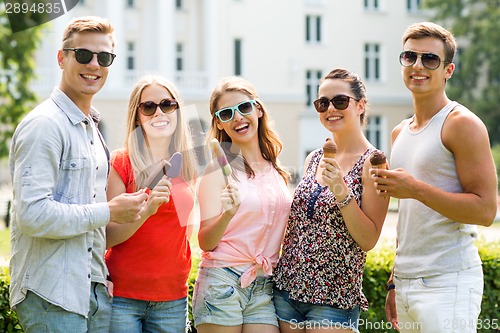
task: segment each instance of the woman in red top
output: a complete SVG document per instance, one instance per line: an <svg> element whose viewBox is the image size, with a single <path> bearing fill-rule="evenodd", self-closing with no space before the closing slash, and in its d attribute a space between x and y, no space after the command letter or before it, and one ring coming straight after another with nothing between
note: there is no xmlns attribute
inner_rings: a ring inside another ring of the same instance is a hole
<svg viewBox="0 0 500 333"><path fill-rule="evenodd" d="M107 246L106 261L114 288L113 309L110 328L110 332L185 332L187 305L187 280L191 265L191 256L187 232L188 221L194 205L194 197L192 189L196 176L196 166L190 134L187 126L184 122L179 96L173 85L161 77L148 75L140 79L134 87L129 99L125 147L113 152L111 160L112 167L109 175L108 200L124 192L133 192L147 187L161 160L169 160L175 152L181 152L183 156L182 168L179 176L171 179L165 175L149 191L149 198L143 210L141 221L133 224L124 224L110 223L107 228Z"/></svg>

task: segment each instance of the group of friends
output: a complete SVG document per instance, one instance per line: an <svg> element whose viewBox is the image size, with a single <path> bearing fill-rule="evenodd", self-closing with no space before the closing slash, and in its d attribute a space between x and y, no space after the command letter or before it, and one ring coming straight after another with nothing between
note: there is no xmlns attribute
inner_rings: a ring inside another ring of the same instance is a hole
<svg viewBox="0 0 500 333"><path fill-rule="evenodd" d="M114 28L106 18L81 16L68 23L56 58L63 74L59 86L19 123L12 140L10 161L13 189L10 274L10 301L25 332L161 332L178 333L187 331L187 281L191 266L189 232L193 219L199 219L198 239L202 254L193 294L194 325L200 333L357 332L360 313L369 307L361 288L367 252L378 243L391 196L399 200L396 258L387 285L386 318L402 332L475 332L483 290L483 271L475 243L478 225L492 225L497 205L497 180L486 127L469 109L447 98L445 88L454 71L455 38L449 31L431 21L412 24L404 33L400 58L402 78L413 98L414 115L393 129L390 162L382 169L372 167L369 157L378 151L364 135L368 105L367 92L359 74L337 67L322 78L314 105L320 121L338 147L334 156L324 154L321 146L305 158L303 175L292 196L287 185L291 176L278 160L283 145L270 123L270 112L252 84L239 76L221 79L210 96L211 124L206 136L207 146L214 139L220 142L232 172L221 173L221 159L212 159L198 176L196 157L180 94L172 83L157 74L140 78L130 93L124 147L110 153L98 129L99 112L91 106L94 95L103 87L114 59ZM161 168L178 152L182 153L180 172L176 177L163 176L156 184L149 186L159 163ZM329 322L328 328L306 324Z"/></svg>

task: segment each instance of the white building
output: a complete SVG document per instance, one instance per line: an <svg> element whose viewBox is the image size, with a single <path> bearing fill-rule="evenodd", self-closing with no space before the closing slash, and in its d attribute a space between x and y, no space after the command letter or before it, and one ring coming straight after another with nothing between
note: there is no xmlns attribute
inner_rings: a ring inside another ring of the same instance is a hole
<svg viewBox="0 0 500 333"><path fill-rule="evenodd" d="M267 107L284 144L281 162L294 172L301 173L305 156L308 152L321 146L329 134L321 125L311 102L315 99L319 79L335 67L344 67L360 74L367 85L370 122L366 133L373 144L388 153L390 149L390 133L393 127L412 113L411 96L402 82L398 57L402 47L402 33L412 23L426 20L426 15L418 10L420 0L162 0L80 0L78 6L54 21L44 34L43 43L36 57L39 80L32 85L42 100L47 98L55 85L59 84L60 70L57 65L56 54L61 44L62 32L67 22L75 16L97 15L109 18L116 28L117 46L115 50L117 57L111 68L107 83L93 101L103 116L103 131L111 150L123 146L128 97L134 83L142 74L154 72L175 81L186 104L196 106L192 116L201 116L202 127L209 123L208 99L219 77L241 75L254 84ZM197 142L202 142L202 135L199 130ZM200 121L193 121L193 125L200 125Z"/></svg>

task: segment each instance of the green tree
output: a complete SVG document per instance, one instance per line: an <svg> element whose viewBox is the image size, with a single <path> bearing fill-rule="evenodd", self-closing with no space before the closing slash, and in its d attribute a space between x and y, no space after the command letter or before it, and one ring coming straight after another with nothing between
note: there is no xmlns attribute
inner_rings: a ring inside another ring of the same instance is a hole
<svg viewBox="0 0 500 333"><path fill-rule="evenodd" d="M424 7L431 9L434 14L433 20L442 24L451 30L459 42L459 51L456 58L457 69L449 83L447 91L449 97L458 101L470 108L483 120L488 128L492 144L500 143L500 0L423 0Z"/></svg>
<svg viewBox="0 0 500 333"><path fill-rule="evenodd" d="M34 54L41 41L41 27L36 27L24 31L13 33L8 18L3 7L0 11L0 158L7 156L11 137L16 126L26 112L30 110L36 100L36 95L29 89L29 84L35 76L34 70L35 66Z"/></svg>

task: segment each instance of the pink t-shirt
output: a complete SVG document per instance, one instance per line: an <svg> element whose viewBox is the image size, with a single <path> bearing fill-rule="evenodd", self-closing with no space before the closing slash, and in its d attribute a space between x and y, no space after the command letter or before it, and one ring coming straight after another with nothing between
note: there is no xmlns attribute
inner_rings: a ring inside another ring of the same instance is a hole
<svg viewBox="0 0 500 333"><path fill-rule="evenodd" d="M261 269L265 275L272 275L272 270L276 265L291 205L292 196L283 179L275 169L271 168L268 173L256 173L254 178L249 178L244 174L235 170L238 178L237 184L242 200L238 210L228 225L224 234L217 247L212 251L202 253L201 267L221 267L244 266L249 267L241 277L241 287L246 287L257 277L257 271Z"/></svg>

